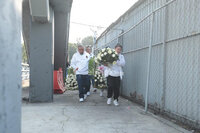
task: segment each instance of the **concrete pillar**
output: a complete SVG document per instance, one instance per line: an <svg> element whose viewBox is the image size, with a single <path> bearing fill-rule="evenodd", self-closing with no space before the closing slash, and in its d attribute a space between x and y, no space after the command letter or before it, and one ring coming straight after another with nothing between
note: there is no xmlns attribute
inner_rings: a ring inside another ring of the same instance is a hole
<svg viewBox="0 0 200 133"><path fill-rule="evenodd" d="M22 49L21 40L21 1L19 0L0 0L0 55L0 133L20 133L21 131L21 47Z"/></svg>
<svg viewBox="0 0 200 133"><path fill-rule="evenodd" d="M30 102L52 102L53 100L53 80L54 60L54 13L52 9L50 11L50 21L47 23L32 22L31 24L30 37L30 87L29 96Z"/></svg>
<svg viewBox="0 0 200 133"><path fill-rule="evenodd" d="M60 67L62 68L64 73L65 73L66 67L67 54L68 44L68 40L69 34L68 36L69 28L70 12L67 13L55 12L55 60L54 70L58 70Z"/></svg>

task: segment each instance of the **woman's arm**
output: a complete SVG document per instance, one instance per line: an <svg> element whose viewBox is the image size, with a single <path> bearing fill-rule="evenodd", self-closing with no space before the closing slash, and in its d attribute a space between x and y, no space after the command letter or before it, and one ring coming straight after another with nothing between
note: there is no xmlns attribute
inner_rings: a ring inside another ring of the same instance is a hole
<svg viewBox="0 0 200 133"><path fill-rule="evenodd" d="M119 58L118 62L117 60L117 65L122 66L122 67L125 66L125 60L123 55L120 55Z"/></svg>

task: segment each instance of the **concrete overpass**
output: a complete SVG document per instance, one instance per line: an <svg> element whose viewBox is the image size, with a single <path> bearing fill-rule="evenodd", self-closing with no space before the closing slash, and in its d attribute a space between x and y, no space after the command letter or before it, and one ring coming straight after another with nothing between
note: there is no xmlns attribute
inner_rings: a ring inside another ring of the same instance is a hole
<svg viewBox="0 0 200 133"><path fill-rule="evenodd" d="M72 0L4 0L0 0L0 69L1 67L0 76L0 133L21 133L21 60L22 53L21 50L21 32L23 27L23 35L29 60L30 66L30 102L49 102L53 101L53 70L57 70L61 66L65 72L65 67L67 55L67 46L69 29L70 9L71 11Z"/></svg>
<svg viewBox="0 0 200 133"><path fill-rule="evenodd" d="M66 68L67 51L67 47L69 32L69 27L70 15L72 0L23 0L23 7L22 5L23 12L23 16L22 20L23 24L23 35L28 57L30 66L30 91L29 96L30 102L51 102L53 99L53 70L57 70L61 67L64 73Z"/></svg>

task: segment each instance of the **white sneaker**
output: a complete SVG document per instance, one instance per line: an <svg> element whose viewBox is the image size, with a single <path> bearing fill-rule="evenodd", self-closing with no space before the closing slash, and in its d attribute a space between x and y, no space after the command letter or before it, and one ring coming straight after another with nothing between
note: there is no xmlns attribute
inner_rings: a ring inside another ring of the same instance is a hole
<svg viewBox="0 0 200 133"><path fill-rule="evenodd" d="M90 96L90 92L87 92L87 96Z"/></svg>
<svg viewBox="0 0 200 133"><path fill-rule="evenodd" d="M107 100L107 104L110 105L112 101L112 98L108 98Z"/></svg>
<svg viewBox="0 0 200 133"><path fill-rule="evenodd" d="M115 106L119 106L119 104L117 100L114 100L113 103Z"/></svg>
<svg viewBox="0 0 200 133"><path fill-rule="evenodd" d="M100 97L104 96L103 95L103 91L100 91Z"/></svg>
<svg viewBox="0 0 200 133"><path fill-rule="evenodd" d="M85 94L84 97L85 100L87 98L87 94Z"/></svg>
<svg viewBox="0 0 200 133"><path fill-rule="evenodd" d="M85 100L82 98L80 98L79 101L82 102Z"/></svg>
<svg viewBox="0 0 200 133"><path fill-rule="evenodd" d="M97 88L93 88L93 92L96 92L97 90Z"/></svg>

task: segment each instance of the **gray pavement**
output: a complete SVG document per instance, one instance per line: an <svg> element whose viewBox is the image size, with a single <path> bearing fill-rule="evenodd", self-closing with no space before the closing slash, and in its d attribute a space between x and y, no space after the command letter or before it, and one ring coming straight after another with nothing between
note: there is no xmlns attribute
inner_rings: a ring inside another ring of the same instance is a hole
<svg viewBox="0 0 200 133"><path fill-rule="evenodd" d="M143 108L125 99L121 98L119 99L120 106L116 107L113 105L110 106L106 105L106 94L103 95L105 96L100 98L99 93L94 93L83 103L79 103L78 98L78 91L68 91L64 94L60 95L54 95L54 103L22 103L22 133L188 133L190 132L162 118L153 116L152 114L144 114Z"/></svg>

